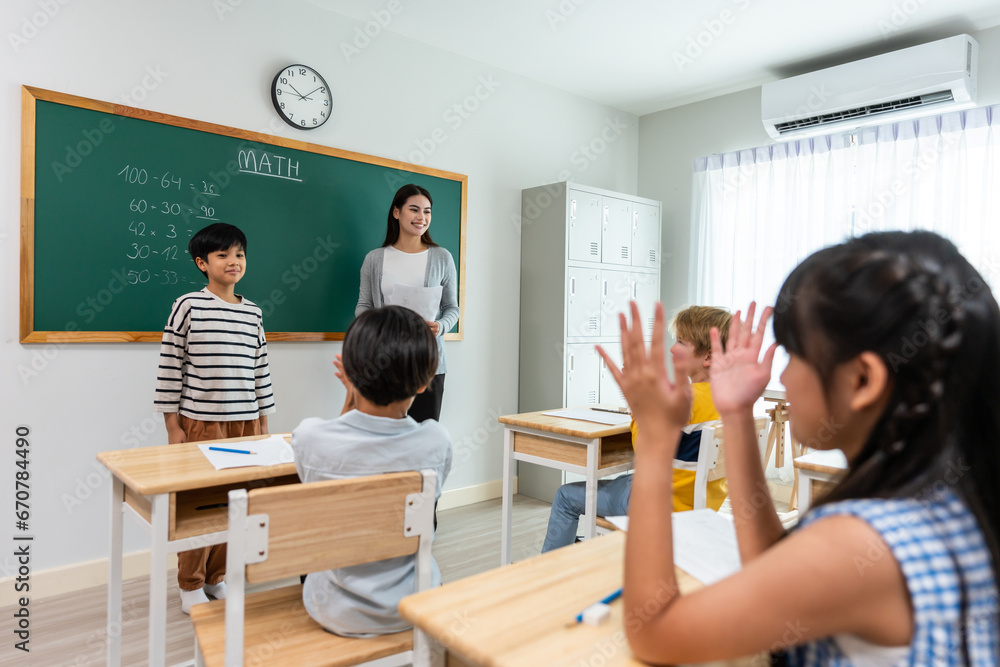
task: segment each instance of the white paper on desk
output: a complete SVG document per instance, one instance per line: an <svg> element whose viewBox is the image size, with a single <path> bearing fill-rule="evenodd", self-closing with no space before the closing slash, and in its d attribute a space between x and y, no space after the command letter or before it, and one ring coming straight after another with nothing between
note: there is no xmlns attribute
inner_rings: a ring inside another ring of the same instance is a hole
<svg viewBox="0 0 1000 667"><path fill-rule="evenodd" d="M673 513L673 544L675 565L706 585L714 583L738 571L741 565L734 526L731 520L709 508L690 511ZM604 517L622 531L628 531L630 518L626 515Z"/></svg>
<svg viewBox="0 0 1000 667"><path fill-rule="evenodd" d="M588 409L563 409L543 412L542 414L572 419L582 420L592 422L610 425L619 425L631 422L631 416L626 414L620 414L608 412L596 411Z"/></svg>
<svg viewBox="0 0 1000 667"><path fill-rule="evenodd" d="M712 584L733 574L741 569L741 564L733 521L709 508L673 513L674 564L705 585Z"/></svg>
<svg viewBox="0 0 1000 667"><path fill-rule="evenodd" d="M628 532L629 518L627 515L617 515L615 516L607 516L604 518L615 526L615 527L624 532Z"/></svg>
<svg viewBox="0 0 1000 667"><path fill-rule="evenodd" d="M408 308L416 312L426 321L434 321L440 306L443 286L439 285L431 287L415 286L402 283L395 283L392 292L385 300L386 305L396 305Z"/></svg>
<svg viewBox="0 0 1000 667"><path fill-rule="evenodd" d="M291 446L282 435L273 435L260 440L232 443L223 442L215 444L200 444L199 448L216 470L231 468L251 466L267 466L293 462L294 456ZM242 454L210 450L212 446L248 450L256 454Z"/></svg>

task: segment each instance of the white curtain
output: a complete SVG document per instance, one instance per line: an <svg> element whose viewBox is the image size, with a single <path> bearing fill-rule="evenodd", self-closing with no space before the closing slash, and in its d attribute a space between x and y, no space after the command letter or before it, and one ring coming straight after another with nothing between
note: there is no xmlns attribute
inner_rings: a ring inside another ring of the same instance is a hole
<svg viewBox="0 0 1000 667"><path fill-rule="evenodd" d="M784 279L795 265L815 249L843 240L850 232L850 206L849 187L852 165L850 136L836 135L774 145L694 160L694 182L692 211L696 261L693 266L694 303L724 307L730 309L744 308L753 298L763 304L773 304Z"/></svg>
<svg viewBox="0 0 1000 667"><path fill-rule="evenodd" d="M692 266L693 302L737 309L755 299L762 304L773 304L784 278L802 259L819 248L868 231L930 229L950 238L996 290L1000 285L1000 105L861 129L855 134L833 135L695 159L692 216L695 261Z"/></svg>
<svg viewBox="0 0 1000 667"><path fill-rule="evenodd" d="M988 107L923 119L863 129L858 132L857 168L857 206L853 233L860 234L868 231L926 229L937 232L953 241L972 264L977 267L995 291L1000 285L1000 107Z"/></svg>

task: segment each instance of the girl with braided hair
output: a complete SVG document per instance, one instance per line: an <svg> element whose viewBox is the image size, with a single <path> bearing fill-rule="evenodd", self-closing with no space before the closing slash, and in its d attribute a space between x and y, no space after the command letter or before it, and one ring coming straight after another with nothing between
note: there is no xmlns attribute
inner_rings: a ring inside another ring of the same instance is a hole
<svg viewBox="0 0 1000 667"><path fill-rule="evenodd" d="M712 395L725 427L729 486L743 570L727 579L689 595L678 594L672 558L670 464L678 435L690 409L691 394L684 369L675 369L676 383L669 381L664 362L662 306L657 307L652 346L646 350L640 329L621 319L624 372L609 364L630 405L639 430L625 558L625 625L635 656L653 663L701 662L771 651L773 659L795 665L972 665L984 667L1000 664L997 577L1000 564L1000 310L987 284L950 242L928 231L869 234L814 253L794 270L781 289L773 325L777 342L761 354L764 331L773 309L767 307L754 327L754 305L734 317L725 353L713 333ZM780 343L791 357L781 377L788 394L792 434L798 441L843 450L850 464L846 476L785 535L767 491L754 432L752 407L769 381L774 350ZM642 322L633 303L633 322Z"/></svg>

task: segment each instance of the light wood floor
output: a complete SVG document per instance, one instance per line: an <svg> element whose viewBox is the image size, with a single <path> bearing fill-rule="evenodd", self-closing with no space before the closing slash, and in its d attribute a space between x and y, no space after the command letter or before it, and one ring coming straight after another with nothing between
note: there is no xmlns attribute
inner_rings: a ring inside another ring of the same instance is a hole
<svg viewBox="0 0 1000 667"><path fill-rule="evenodd" d="M10 632L13 607L0 607L3 635L0 645L0 665L33 665L49 667L76 667L105 664L106 658L106 586L97 587L31 603L31 653L14 650L15 637ZM500 559L500 499L441 512L433 552L444 579L444 583L497 567ZM148 576L125 582L123 597L123 664L128 667L146 665L146 640L148 628ZM513 560L521 560L538 554L543 541L550 505L518 494L514 501ZM190 660L194 650L193 632L188 617L181 612L174 570L168 574L168 594L167 665Z"/></svg>

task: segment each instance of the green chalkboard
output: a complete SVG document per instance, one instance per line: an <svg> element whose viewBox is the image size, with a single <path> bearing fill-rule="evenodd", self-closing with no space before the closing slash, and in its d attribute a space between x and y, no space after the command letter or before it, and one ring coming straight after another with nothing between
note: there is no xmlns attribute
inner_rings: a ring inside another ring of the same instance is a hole
<svg viewBox="0 0 1000 667"><path fill-rule="evenodd" d="M412 181L430 190L434 200L431 233L435 241L451 251L459 271L459 301L463 306L466 176L251 132L25 87L23 91L21 337L23 342L158 341L174 298L207 284L185 249L192 233L216 220L238 225L248 236L247 271L236 292L261 305L269 340L339 340L353 318L358 295L360 269L365 253L383 243L387 210L398 187ZM464 317L448 338L460 338Z"/></svg>

